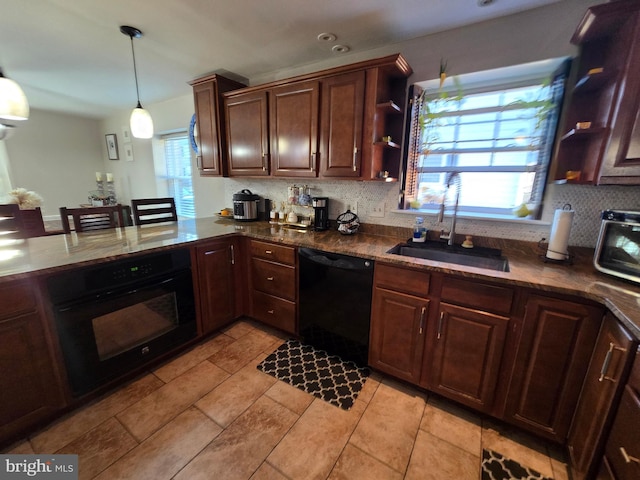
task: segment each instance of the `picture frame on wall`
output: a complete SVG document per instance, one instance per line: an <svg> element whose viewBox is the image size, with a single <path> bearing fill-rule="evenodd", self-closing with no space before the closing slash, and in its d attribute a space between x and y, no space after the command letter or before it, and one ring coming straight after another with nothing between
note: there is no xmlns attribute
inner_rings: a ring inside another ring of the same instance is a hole
<svg viewBox="0 0 640 480"><path fill-rule="evenodd" d="M118 154L117 137L115 133L113 134L107 134L105 135L107 147L108 155L109 160L118 160L119 158Z"/></svg>

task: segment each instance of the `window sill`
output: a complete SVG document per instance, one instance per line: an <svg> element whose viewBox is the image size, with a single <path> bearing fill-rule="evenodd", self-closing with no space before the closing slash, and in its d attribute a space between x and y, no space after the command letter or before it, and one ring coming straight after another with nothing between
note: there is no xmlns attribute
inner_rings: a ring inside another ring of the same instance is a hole
<svg viewBox="0 0 640 480"><path fill-rule="evenodd" d="M530 225L547 226L552 224L550 222L528 218L527 217L523 218L513 216L496 214L480 213L459 211L457 214L457 218L459 218L482 221L497 222L513 223L525 225ZM424 209L418 210L403 210L397 209L390 212L403 215L419 216L428 217L432 216L437 217L439 211L435 210ZM445 212L445 217L451 217L451 211Z"/></svg>

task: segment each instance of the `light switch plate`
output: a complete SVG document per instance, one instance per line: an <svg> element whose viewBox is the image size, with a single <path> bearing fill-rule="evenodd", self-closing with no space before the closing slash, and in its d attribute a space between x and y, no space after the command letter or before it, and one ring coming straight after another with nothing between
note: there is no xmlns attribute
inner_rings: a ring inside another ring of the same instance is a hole
<svg viewBox="0 0 640 480"><path fill-rule="evenodd" d="M370 216L372 217L376 217L381 218L385 216L385 203L380 203L377 205L373 206L370 212Z"/></svg>

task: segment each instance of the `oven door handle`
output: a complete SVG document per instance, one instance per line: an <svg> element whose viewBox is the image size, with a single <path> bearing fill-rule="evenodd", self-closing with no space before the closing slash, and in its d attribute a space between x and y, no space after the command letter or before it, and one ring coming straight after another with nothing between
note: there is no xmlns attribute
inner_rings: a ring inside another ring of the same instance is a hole
<svg viewBox="0 0 640 480"><path fill-rule="evenodd" d="M173 281L178 277L172 276L159 281L155 279L152 281L148 282L141 286L139 285L134 288L119 290L111 290L88 296L57 306L56 311L61 313L70 311L80 305L84 305L90 302L100 301L118 296L124 296L136 293L149 287L154 287L161 286Z"/></svg>

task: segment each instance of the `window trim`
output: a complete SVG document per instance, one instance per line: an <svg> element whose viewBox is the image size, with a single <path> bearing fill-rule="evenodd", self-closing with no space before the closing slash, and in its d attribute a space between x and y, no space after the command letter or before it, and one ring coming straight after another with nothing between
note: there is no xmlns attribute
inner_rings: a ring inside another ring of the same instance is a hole
<svg viewBox="0 0 640 480"><path fill-rule="evenodd" d="M422 173L445 173L453 171L469 172L522 173L539 171L541 164L519 166L475 167L422 167L418 166L422 155L421 149L414 147L420 139L422 130L418 119L424 103L438 91L450 93L460 89L460 84L465 83L464 95L468 95L529 86L543 82L551 77L553 81L551 85L551 97L557 105L554 113L544 121L554 122L543 133L543 142L541 148L525 147L508 147L501 151L537 151L548 159L534 181L532 190L537 198L537 219L541 215L544 193L548 175L553 159L553 154L557 140L557 130L570 63L570 57L561 57L538 62L460 75L454 81L449 77L440 91L440 79L417 82L410 86L408 104L407 127L408 134L405 143L405 156L403 160L402 183L397 213L430 214L429 208L413 209L408 203L408 198L416 197L418 176ZM487 219L494 219L507 216L503 213L496 215L489 208L485 209ZM465 153L497 152L495 148L488 149L466 150ZM465 111L465 115L481 112L488 109L479 108L473 110ZM522 108L515 105L501 107L501 111ZM457 151L453 149L437 153L456 155ZM557 93L558 82L562 84L561 95ZM476 214L469 211L471 218L482 218ZM505 81L496 80L496 76L502 76ZM517 217L509 217L521 222ZM498 109L489 108L492 112ZM451 111L451 116L457 115Z"/></svg>

